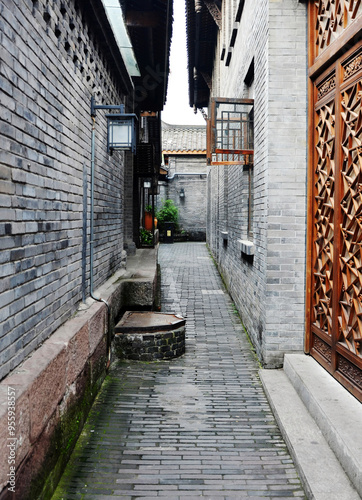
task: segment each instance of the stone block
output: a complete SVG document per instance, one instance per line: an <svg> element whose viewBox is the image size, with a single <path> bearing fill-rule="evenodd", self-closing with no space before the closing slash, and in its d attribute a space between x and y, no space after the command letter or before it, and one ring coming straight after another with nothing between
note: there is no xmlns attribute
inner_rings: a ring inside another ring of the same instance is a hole
<svg viewBox="0 0 362 500"><path fill-rule="evenodd" d="M37 477L39 482L44 484L47 476L48 469L55 465L60 445L59 440L57 443L57 434L56 430L59 425L59 413L55 410L50 416L46 425L43 429L37 440L29 451L28 455L18 469L16 475L16 496L19 498L36 498L36 492L40 486L32 481Z"/></svg>
<svg viewBox="0 0 362 500"><path fill-rule="evenodd" d="M57 330L49 340L49 343L53 344L64 345L66 348L67 353L66 370L66 385L69 386L74 382L83 369L89 356L89 327L87 319L84 315L80 314L80 315L70 320L63 326Z"/></svg>
<svg viewBox="0 0 362 500"><path fill-rule="evenodd" d="M152 312L126 312L123 319L119 322L115 329L116 333L114 341L114 348L117 356L121 359L128 359L146 361L153 361L161 359L169 359L180 355L185 352L185 320L179 316L172 314Z"/></svg>
<svg viewBox="0 0 362 500"><path fill-rule="evenodd" d="M27 455L29 451L30 445L30 406L29 397L28 393L19 394L16 398L16 436L17 440L16 457L16 466L18 467Z"/></svg>
<svg viewBox="0 0 362 500"><path fill-rule="evenodd" d="M67 370L66 379L67 386L74 382L83 369L87 361L89 354L89 329L88 324L85 324L76 334L69 343L68 350Z"/></svg>
<svg viewBox="0 0 362 500"><path fill-rule="evenodd" d="M126 282L122 288L122 301L123 305L127 308L138 307L147 307L151 308L153 304L154 298L154 282L134 279Z"/></svg>
<svg viewBox="0 0 362 500"><path fill-rule="evenodd" d="M254 255L255 251L255 246L253 243L253 242L245 240L237 240L238 248L240 252L246 255L250 256Z"/></svg>
<svg viewBox="0 0 362 500"><path fill-rule="evenodd" d="M28 454L30 446L29 437L30 421L28 392L24 391L22 387L15 384L1 383L0 388L1 407L0 408L0 446L3 451L1 455L0 464L0 489L6 485L9 478L8 474L11 472L10 466L18 467L19 465ZM13 416L10 412L15 408L15 421L11 420ZM9 426L9 419L15 428L15 432ZM14 450L8 446L14 441ZM15 390L15 396L12 395Z"/></svg>
<svg viewBox="0 0 362 500"><path fill-rule="evenodd" d="M7 475L9 471L7 448L9 434L8 427L8 404L7 406L8 391L7 386L1 383L0 388L0 446L2 451L0 461L0 491L6 485L7 481Z"/></svg>
<svg viewBox="0 0 362 500"><path fill-rule="evenodd" d="M97 303L92 306L94 313L89 321L89 352L92 354L98 345L101 339L104 335L106 331L107 326L106 321L107 309L104 303Z"/></svg>
<svg viewBox="0 0 362 500"><path fill-rule="evenodd" d="M13 385L25 388L28 393L29 400L30 422L30 442L33 443L40 434L46 425L48 420L55 410L64 393L65 389L66 351L65 346L46 343L32 355L32 357L24 362L21 372L15 373L8 377L6 381L9 385Z"/></svg>
<svg viewBox="0 0 362 500"><path fill-rule="evenodd" d="M103 337L91 355L89 359L90 366L91 370L91 380L92 390L93 396L95 396L103 380L108 360L107 355L107 346L105 337Z"/></svg>

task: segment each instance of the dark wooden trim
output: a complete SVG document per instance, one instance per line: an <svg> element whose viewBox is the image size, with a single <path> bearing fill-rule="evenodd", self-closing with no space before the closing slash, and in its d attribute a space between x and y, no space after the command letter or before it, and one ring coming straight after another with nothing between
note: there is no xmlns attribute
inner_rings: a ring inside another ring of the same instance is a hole
<svg viewBox="0 0 362 500"><path fill-rule="evenodd" d="M337 365L336 354L336 345L338 341L338 317L340 310L340 293L342 277L340 271L341 235L342 213L340 209L340 205L343 185L341 181L340 167L342 160L341 129L341 109L340 86L341 70L338 60L334 65L336 80L336 86L334 94L335 104L335 181L334 204L334 238L333 273L333 289L332 312L332 326L333 330L332 341L332 368L334 373Z"/></svg>
<svg viewBox="0 0 362 500"><path fill-rule="evenodd" d="M252 155L254 154L254 150L246 149L247 150L241 149L215 149L214 153L215 152L217 154L237 154L248 155Z"/></svg>
<svg viewBox="0 0 362 500"><path fill-rule="evenodd" d="M211 165L238 165L244 167L245 164L246 166L246 163L241 161L211 161Z"/></svg>
<svg viewBox="0 0 362 500"><path fill-rule="evenodd" d="M314 124L314 107L310 105L308 111L308 149L307 202L307 233L306 246L307 250L306 257L306 300L305 323L305 342L304 347L306 353L309 353L311 348L311 335L312 309L311 309L313 293L312 287L313 283L312 275L313 257L313 251L314 247L313 242L314 206L314 139L315 135ZM308 85L308 101L313 104L314 101L314 86L309 78Z"/></svg>
<svg viewBox="0 0 362 500"><path fill-rule="evenodd" d="M126 13L126 19L125 19L127 26L145 28L149 27L154 28L160 26L161 22L161 17L158 12L146 11L134 11L128 10Z"/></svg>
<svg viewBox="0 0 362 500"><path fill-rule="evenodd" d="M341 57L352 48L355 47L358 42L362 42L362 17L360 16L352 22L345 32L328 47L321 55L314 59L315 47L315 41L314 36L312 37L313 43L313 59L311 62L308 73L310 78L314 79L326 69L332 62Z"/></svg>
<svg viewBox="0 0 362 500"><path fill-rule="evenodd" d="M214 0L203 0L204 3L217 26L220 31L222 28L222 16L221 12L216 3Z"/></svg>
<svg viewBox="0 0 362 500"><path fill-rule="evenodd" d="M239 3L239 4L235 19L236 22L240 22L242 15L245 3L245 0L240 0Z"/></svg>
<svg viewBox="0 0 362 500"><path fill-rule="evenodd" d="M216 98L213 98L212 97L211 102L229 103L234 104L254 104L254 100L253 99L249 99L229 98L225 98L220 97Z"/></svg>
<svg viewBox="0 0 362 500"><path fill-rule="evenodd" d="M362 358L356 358L353 353L342 344L340 343L336 343L336 350L337 354L338 354L362 370Z"/></svg>
<svg viewBox="0 0 362 500"><path fill-rule="evenodd" d="M353 385L351 381L342 374L337 371L333 373L333 375L338 382L342 385L357 399L361 402L362 402L362 391L358 389L355 385Z"/></svg>

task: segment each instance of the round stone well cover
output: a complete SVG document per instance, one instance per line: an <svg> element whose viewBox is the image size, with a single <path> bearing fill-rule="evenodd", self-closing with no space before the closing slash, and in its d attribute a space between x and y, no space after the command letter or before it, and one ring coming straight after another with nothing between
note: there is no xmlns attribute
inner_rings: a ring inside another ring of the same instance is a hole
<svg viewBox="0 0 362 500"><path fill-rule="evenodd" d="M127 311L119 322L115 327L115 333L122 333L166 331L177 329L185 325L186 321L182 316L171 313L167 313L148 311Z"/></svg>

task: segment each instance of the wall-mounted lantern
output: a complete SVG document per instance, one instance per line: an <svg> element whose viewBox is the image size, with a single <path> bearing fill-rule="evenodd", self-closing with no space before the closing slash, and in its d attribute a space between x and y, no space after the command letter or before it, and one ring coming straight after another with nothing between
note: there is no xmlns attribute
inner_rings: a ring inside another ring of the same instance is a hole
<svg viewBox="0 0 362 500"><path fill-rule="evenodd" d="M124 105L96 105L93 96L91 99L91 116L95 118L97 109L118 110L118 113L108 114L106 116L108 122L107 127L108 132L107 137L107 150L110 155L115 150L128 150L135 154L136 148L136 125L137 115L129 113L124 113Z"/></svg>
<svg viewBox="0 0 362 500"><path fill-rule="evenodd" d="M106 117L108 121L108 126L107 149L110 153L114 150L128 150L135 153L136 149L136 142L135 138L136 134L135 125L135 114L108 114Z"/></svg>
<svg viewBox="0 0 362 500"><path fill-rule="evenodd" d="M95 125L96 109L114 110L119 112L118 113L107 115L108 125L107 151L110 155L114 149L127 150L131 150L134 154L136 142L136 131L135 122L138 117L134 114L124 114L124 105L96 105L94 97L91 97L91 115L93 122L92 126L91 145L91 177L90 200L90 289L90 294L92 298L98 301L102 301L106 303L109 310L109 305L104 300L94 296L93 287L93 260L94 238L94 189L95 167Z"/></svg>
<svg viewBox="0 0 362 500"><path fill-rule="evenodd" d="M186 198L185 197L185 193L184 188L181 188L179 193L179 197L182 199Z"/></svg>

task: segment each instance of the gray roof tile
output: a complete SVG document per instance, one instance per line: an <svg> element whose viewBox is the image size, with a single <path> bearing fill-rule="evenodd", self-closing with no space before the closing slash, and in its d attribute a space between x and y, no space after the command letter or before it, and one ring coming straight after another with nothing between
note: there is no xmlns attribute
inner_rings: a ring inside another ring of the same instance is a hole
<svg viewBox="0 0 362 500"><path fill-rule="evenodd" d="M162 122L162 147L163 151L184 152L199 151L206 151L206 126L194 125L172 125Z"/></svg>

